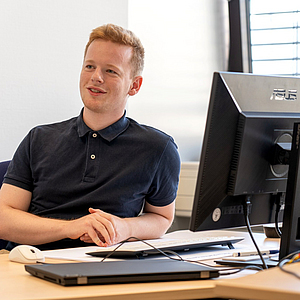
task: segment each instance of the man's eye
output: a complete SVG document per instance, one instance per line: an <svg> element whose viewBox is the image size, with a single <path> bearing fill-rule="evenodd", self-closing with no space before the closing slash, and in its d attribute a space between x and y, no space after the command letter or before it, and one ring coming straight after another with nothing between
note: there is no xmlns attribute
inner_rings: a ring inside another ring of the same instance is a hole
<svg viewBox="0 0 300 300"><path fill-rule="evenodd" d="M86 65L85 68L88 69L93 69L93 66L91 65Z"/></svg>
<svg viewBox="0 0 300 300"><path fill-rule="evenodd" d="M118 74L116 72L110 69L108 69L107 72L113 74Z"/></svg>

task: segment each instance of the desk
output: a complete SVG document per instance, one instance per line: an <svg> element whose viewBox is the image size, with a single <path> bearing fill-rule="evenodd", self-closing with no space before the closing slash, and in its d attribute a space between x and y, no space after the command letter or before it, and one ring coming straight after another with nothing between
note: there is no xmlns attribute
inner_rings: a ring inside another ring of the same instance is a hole
<svg viewBox="0 0 300 300"><path fill-rule="evenodd" d="M121 284L86 286L64 287L35 277L26 272L23 264L15 263L9 261L8 254L2 254L0 257L0 299L3 300L59 300L65 300L69 299L78 300L115 299L122 300L149 299L153 300L180 299L207 299L216 297L215 292L216 283L220 281L230 281L227 279L186 281L142 283L132 284ZM273 241L269 239L265 239L263 235L256 234L256 238L260 245L266 245L276 243L278 246L278 241ZM247 233L238 234L246 237L244 243L249 244L250 242ZM61 260L47 259L49 263L61 262ZM244 277L247 273L237 275Z"/></svg>
<svg viewBox="0 0 300 300"><path fill-rule="evenodd" d="M228 280L216 281L215 296L239 299L268 300L280 300L284 299L293 300L300 300L300 280L294 276L286 273L276 267L268 270L262 271L258 273L244 277ZM300 276L300 263L295 263L284 267L289 270L295 272Z"/></svg>
<svg viewBox="0 0 300 300"><path fill-rule="evenodd" d="M215 280L184 281L176 282L156 282L150 283L128 284L101 285L87 286L64 287L35 277L26 272L23 265L18 263L10 262L8 258L8 254L0 255L0 296L1 300L40 300L44 299L50 300L67 299L78 300L99 299L138 300L142 299L145 300L149 299L153 300L178 299L197 299L214 298Z"/></svg>

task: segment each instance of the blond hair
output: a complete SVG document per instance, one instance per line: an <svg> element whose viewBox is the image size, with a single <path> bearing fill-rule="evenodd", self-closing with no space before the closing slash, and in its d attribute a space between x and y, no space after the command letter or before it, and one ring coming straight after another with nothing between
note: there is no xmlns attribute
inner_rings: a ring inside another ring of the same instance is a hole
<svg viewBox="0 0 300 300"><path fill-rule="evenodd" d="M131 59L132 71L132 76L134 77L142 74L144 66L144 48L140 40L132 31L128 30L116 25L112 24L106 24L92 30L87 44L85 49L84 56L85 58L88 48L93 41L97 39L101 39L106 41L110 41L118 44L130 46L133 50Z"/></svg>

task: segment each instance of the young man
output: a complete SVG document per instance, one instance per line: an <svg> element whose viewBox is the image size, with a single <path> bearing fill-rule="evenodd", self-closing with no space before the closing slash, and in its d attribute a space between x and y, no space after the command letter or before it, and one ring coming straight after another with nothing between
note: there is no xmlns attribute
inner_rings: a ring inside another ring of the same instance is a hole
<svg viewBox="0 0 300 300"><path fill-rule="evenodd" d="M164 234L171 224L174 216L174 205L179 179L180 161L176 145L171 137L153 128L139 124L125 115L125 108L128 97L137 94L141 87L144 58L144 49L138 38L131 32L115 25L107 24L93 30L85 50L84 60L80 78L80 92L84 106L80 116L58 123L33 128L20 144L11 162L0 193L0 238L10 241L7 250L11 249L18 244L30 244L42 249L50 249L81 246L93 243L100 246L112 245L130 237L145 239L157 238Z"/></svg>

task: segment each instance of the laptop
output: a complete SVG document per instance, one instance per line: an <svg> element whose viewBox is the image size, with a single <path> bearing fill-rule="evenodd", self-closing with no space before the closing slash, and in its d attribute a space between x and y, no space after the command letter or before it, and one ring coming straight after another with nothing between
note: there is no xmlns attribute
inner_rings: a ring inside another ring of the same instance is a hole
<svg viewBox="0 0 300 300"><path fill-rule="evenodd" d="M161 281L194 280L215 278L219 276L219 271L216 269L193 263L168 259L158 259L156 260L131 260L117 261L95 262L68 263L50 264L43 264L25 265L25 270L34 276L64 286L103 284L131 283Z"/></svg>

